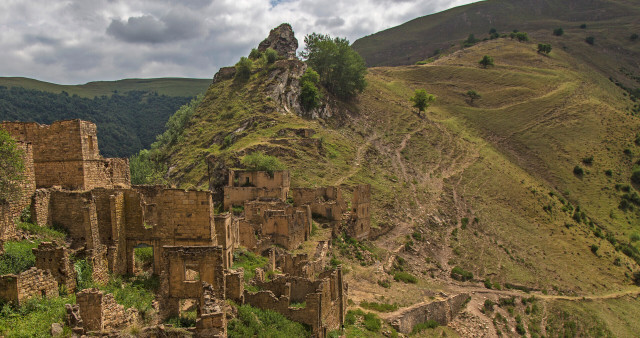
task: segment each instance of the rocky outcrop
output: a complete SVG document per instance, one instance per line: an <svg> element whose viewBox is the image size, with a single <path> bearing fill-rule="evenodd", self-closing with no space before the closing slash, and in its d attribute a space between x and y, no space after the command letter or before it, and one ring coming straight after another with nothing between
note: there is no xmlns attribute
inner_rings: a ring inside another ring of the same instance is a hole
<svg viewBox="0 0 640 338"><path fill-rule="evenodd" d="M287 58L295 58L298 46L298 42L294 35L292 28L288 23L284 23L279 26L271 30L269 36L259 44L258 49L259 51L263 52L270 48L276 50L280 56Z"/></svg>
<svg viewBox="0 0 640 338"><path fill-rule="evenodd" d="M218 72L214 75L213 79L213 83L216 83L225 80L231 79L235 76L236 70L237 69L233 66L229 66L231 67L224 67L220 68Z"/></svg>

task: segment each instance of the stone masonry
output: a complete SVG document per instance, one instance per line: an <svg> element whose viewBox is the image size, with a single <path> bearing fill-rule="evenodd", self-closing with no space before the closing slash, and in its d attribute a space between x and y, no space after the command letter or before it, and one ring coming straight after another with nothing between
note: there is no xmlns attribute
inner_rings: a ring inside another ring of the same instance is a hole
<svg viewBox="0 0 640 338"><path fill-rule="evenodd" d="M20 142L16 142L17 146L22 152L22 158L24 165L23 179L20 184L20 189L21 193L13 200L4 203L0 203L0 242L8 240L16 236L16 232L15 219L19 217L23 209L29 206L30 199L35 190L35 179L33 157L33 148L30 143ZM0 124L0 129L3 127Z"/></svg>
<svg viewBox="0 0 640 338"><path fill-rule="evenodd" d="M76 299L79 309L79 314L85 331L94 331L101 332L121 328L133 322L137 319L137 312L133 307L125 311L123 306L118 304L112 294L106 293L94 288L82 290L76 294Z"/></svg>
<svg viewBox="0 0 640 338"><path fill-rule="evenodd" d="M34 297L58 297L58 284L55 279L49 271L38 269L34 267L16 275L12 274L0 276L0 299L8 302L12 302L19 305L28 299Z"/></svg>
<svg viewBox="0 0 640 338"><path fill-rule="evenodd" d="M68 291L73 292L76 286L76 273L70 261L70 250L63 246L56 245L55 243L49 242L41 242L37 248L32 249L36 260L35 264L36 268L49 271L53 276L59 285L65 285Z"/></svg>

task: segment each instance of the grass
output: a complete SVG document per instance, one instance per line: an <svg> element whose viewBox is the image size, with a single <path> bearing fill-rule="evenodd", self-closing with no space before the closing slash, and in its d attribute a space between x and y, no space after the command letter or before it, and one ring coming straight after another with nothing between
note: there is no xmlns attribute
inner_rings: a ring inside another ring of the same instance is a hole
<svg viewBox="0 0 640 338"><path fill-rule="evenodd" d="M414 335L419 333L425 330L435 328L439 326L439 323L433 320L428 320L428 321L421 323L418 324L413 327L411 334Z"/></svg>
<svg viewBox="0 0 640 338"><path fill-rule="evenodd" d="M43 241L56 241L60 243L64 242L67 236L65 229L54 228L46 226L40 226L32 223L22 222L18 223L18 228L27 232L32 235L36 236Z"/></svg>
<svg viewBox="0 0 640 338"><path fill-rule="evenodd" d="M98 287L104 291L113 294L117 303L123 305L125 309L132 308L136 308L144 319L152 309L152 304L159 287L159 277L147 274L125 277L111 277L107 285Z"/></svg>
<svg viewBox="0 0 640 338"><path fill-rule="evenodd" d="M64 304L70 303L71 304L75 303L75 294L69 296L43 299L39 298L30 299L25 304L18 308L14 308L8 304L1 305L0 316L0 335L7 337L45 337L50 336L50 328L52 323L63 323L66 315ZM64 327L65 334L70 334L70 328Z"/></svg>
<svg viewBox="0 0 640 338"><path fill-rule="evenodd" d="M35 265L35 256L31 250L39 245L39 241L23 240L21 241L11 241L4 243L4 254L0 255L0 275L11 274L18 274L29 269Z"/></svg>
<svg viewBox="0 0 640 338"><path fill-rule="evenodd" d="M398 309L399 308L398 304L392 304L384 303L372 302L362 301L359 305L363 308L365 309L372 310L379 312L392 312Z"/></svg>
<svg viewBox="0 0 640 338"><path fill-rule="evenodd" d="M231 320L228 324L228 337L232 338L237 337L309 337L310 333L302 324L291 321L287 319L279 313L269 310L263 310L252 307L248 305L243 305L238 307L238 314L236 319Z"/></svg>
<svg viewBox="0 0 640 338"><path fill-rule="evenodd" d="M255 277L255 268L265 268L268 264L268 258L257 255L247 250L241 249L234 251L233 257L234 255L232 268L235 269L240 268L244 268L244 279L246 283Z"/></svg>
<svg viewBox="0 0 640 338"><path fill-rule="evenodd" d="M394 280L399 281L406 283L416 284L418 281L416 277L411 274L407 272L402 271L398 271L393 274Z"/></svg>

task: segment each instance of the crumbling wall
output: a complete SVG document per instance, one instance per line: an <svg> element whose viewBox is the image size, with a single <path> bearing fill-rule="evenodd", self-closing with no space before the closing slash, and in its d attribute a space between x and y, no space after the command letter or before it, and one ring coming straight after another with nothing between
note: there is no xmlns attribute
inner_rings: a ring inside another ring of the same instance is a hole
<svg viewBox="0 0 640 338"><path fill-rule="evenodd" d="M84 330L89 331L106 331L120 328L129 324L136 320L137 315L135 310L131 309L125 311L124 307L118 304L112 294L108 293L106 294L95 288L91 288L82 290L76 294L76 301L79 307L79 312L82 322Z"/></svg>
<svg viewBox="0 0 640 338"><path fill-rule="evenodd" d="M99 239L98 224L96 206L91 192L51 191L51 195L49 205L49 210L51 221L53 225L61 226L67 230L72 241L72 248L79 248L86 245L87 249L91 249L100 243Z"/></svg>
<svg viewBox="0 0 640 338"><path fill-rule="evenodd" d="M103 159L99 154L97 139L97 129L94 123L75 119L77 120L56 121L50 125L42 125L32 122L3 122L0 126L5 128L12 136L18 140L32 143L36 186L42 188L57 186L72 190L89 190L96 187L111 187L115 185L130 186L130 177L127 159Z"/></svg>
<svg viewBox="0 0 640 338"><path fill-rule="evenodd" d="M332 221L338 221L342 219L342 214L346 209L346 205L343 199L342 194L339 188L334 186L328 186L330 187L308 188L292 188L291 191L293 196L294 206L298 206L309 205L313 214L318 215Z"/></svg>
<svg viewBox="0 0 640 338"><path fill-rule="evenodd" d="M17 275L13 274L0 276L0 298L8 302L12 302L19 305L28 299L34 297L58 297L58 283L49 271L33 267Z"/></svg>
<svg viewBox="0 0 640 338"><path fill-rule="evenodd" d="M32 223L36 224L40 226L52 225L49 211L49 207L51 192L47 189L37 189L33 195L31 205L31 213Z"/></svg>
<svg viewBox="0 0 640 338"><path fill-rule="evenodd" d="M242 206L247 201L255 200L260 198L269 199L276 199L285 200L286 198L288 189L280 188L281 187L273 188L241 187L236 187L226 186L224 189L224 200L223 205L225 210L229 210L234 206Z"/></svg>
<svg viewBox="0 0 640 338"><path fill-rule="evenodd" d="M231 226L232 222L232 218L230 213L227 213L219 215L214 215L214 221L216 234L217 244L223 248L224 252L224 269L230 269L233 262L233 250L234 244L233 242Z"/></svg>
<svg viewBox="0 0 640 338"><path fill-rule="evenodd" d="M350 223L348 225L347 232L350 236L360 240L368 239L371 227L370 204L371 195L370 190L370 185L359 185L354 189L351 206L352 210Z"/></svg>
<svg viewBox="0 0 640 338"><path fill-rule="evenodd" d="M409 334L417 324L423 323L429 320L433 320L437 322L441 325L446 325L452 320L469 298L469 294L463 293L451 297L445 300L429 302L424 302L416 304L399 311L396 315L389 317L387 322L398 331L405 334Z"/></svg>
<svg viewBox="0 0 640 338"><path fill-rule="evenodd" d="M313 259L309 259L308 254L296 254L296 255L286 252L278 257L277 265L283 273L292 276L314 279L315 275L324 271L325 269L328 250L329 250L330 242L326 241L319 241Z"/></svg>
<svg viewBox="0 0 640 338"><path fill-rule="evenodd" d="M70 254L67 248L51 242L41 242L37 248L32 249L35 256L35 267L39 269L49 271L58 283L60 285L65 285L68 291L73 292L76 286L76 273L73 266L70 261Z"/></svg>
<svg viewBox="0 0 640 338"><path fill-rule="evenodd" d="M260 198L266 198L286 200L290 185L290 176L289 171L275 171L271 173L263 171L252 171L230 170L227 185L224 189L224 198L223 202L225 210L229 210L233 206L241 206L247 201L251 201Z"/></svg>
<svg viewBox="0 0 640 338"><path fill-rule="evenodd" d="M16 147L22 151L22 158L24 165L23 178L19 185L20 193L13 199L5 203L0 203L0 241L8 240L16 236L16 231L15 220L20 217L22 210L29 206L31 197L35 191L35 185L33 157L33 149L31 144L23 142L16 142ZM0 129L2 129L1 124Z"/></svg>

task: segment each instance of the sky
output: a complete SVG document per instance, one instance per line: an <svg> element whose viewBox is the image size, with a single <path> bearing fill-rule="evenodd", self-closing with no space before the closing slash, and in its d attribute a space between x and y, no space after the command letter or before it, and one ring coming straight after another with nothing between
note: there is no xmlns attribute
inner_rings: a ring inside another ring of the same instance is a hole
<svg viewBox="0 0 640 338"><path fill-rule="evenodd" d="M359 38L400 24L412 19L475 1L471 0L373 0L353 1L331 0L100 0L0 0L0 76L19 76L63 84L80 84L93 81L133 78L180 77L211 78L220 67L232 65L269 35L269 30L284 22L290 23L302 49L305 35L314 32L347 38L352 42Z"/></svg>

